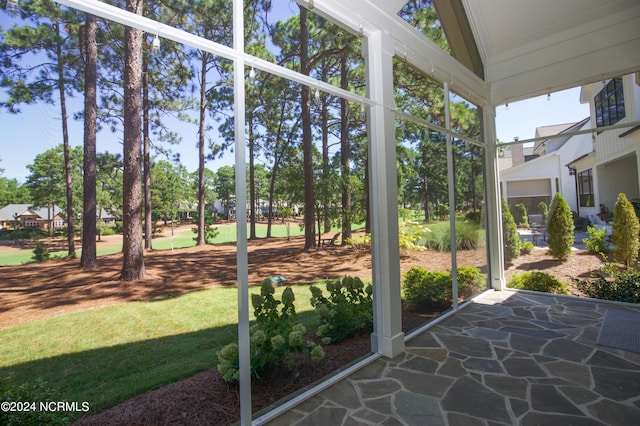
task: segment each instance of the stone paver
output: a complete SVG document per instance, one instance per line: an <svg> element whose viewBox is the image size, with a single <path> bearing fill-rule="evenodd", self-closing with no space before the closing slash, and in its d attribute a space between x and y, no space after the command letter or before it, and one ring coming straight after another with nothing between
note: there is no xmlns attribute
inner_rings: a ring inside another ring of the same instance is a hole
<svg viewBox="0 0 640 426"><path fill-rule="evenodd" d="M320 425L339 426L362 425L527 425L628 425L640 418L640 354L596 345L599 329L607 309L631 309L640 312L640 307L616 305L594 300L506 291L486 293L462 310L407 342L407 351L393 360L380 358L267 423L272 426L287 425Z"/></svg>

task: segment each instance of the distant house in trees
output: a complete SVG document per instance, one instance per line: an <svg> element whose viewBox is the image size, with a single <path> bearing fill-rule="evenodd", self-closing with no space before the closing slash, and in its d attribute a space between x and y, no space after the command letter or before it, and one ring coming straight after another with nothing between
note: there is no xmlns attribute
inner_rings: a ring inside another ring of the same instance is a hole
<svg viewBox="0 0 640 426"><path fill-rule="evenodd" d="M51 226L55 230L59 230L65 227L67 223L64 212L59 206L54 206L51 210L48 208L36 208L29 204L10 204L0 209L0 229L39 228L45 230L49 230ZM105 226L111 226L115 224L115 217L103 209L100 218Z"/></svg>

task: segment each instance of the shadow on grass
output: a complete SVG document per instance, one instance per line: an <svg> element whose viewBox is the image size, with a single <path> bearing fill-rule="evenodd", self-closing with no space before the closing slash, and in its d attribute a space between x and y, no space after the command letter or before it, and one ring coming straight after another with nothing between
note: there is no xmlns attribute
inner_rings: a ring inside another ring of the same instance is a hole
<svg viewBox="0 0 640 426"><path fill-rule="evenodd" d="M40 379L44 381L55 390L53 397L55 401L88 402L90 406L90 413L78 412L71 414L77 418L81 416L94 413L140 393L186 378L217 365L217 351L227 344L237 340L237 324L223 326L169 336L62 355L27 362L0 368L0 379L10 378L11 385L18 386L23 383L33 383ZM298 314L298 320L307 326L314 324L316 314L312 312L303 312Z"/></svg>

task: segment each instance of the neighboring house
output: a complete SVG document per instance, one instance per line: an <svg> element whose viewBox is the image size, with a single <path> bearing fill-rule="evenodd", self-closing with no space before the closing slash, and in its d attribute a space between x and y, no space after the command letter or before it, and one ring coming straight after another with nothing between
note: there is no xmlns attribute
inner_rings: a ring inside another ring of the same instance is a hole
<svg viewBox="0 0 640 426"><path fill-rule="evenodd" d="M532 148L533 153L526 158L521 145L515 145L511 147L514 166L500 172L501 191L510 207L521 203L526 205L528 213L537 213L537 206L542 201L549 204L554 194L559 191L566 200L572 210L577 210L578 205L576 197L576 181L570 170L566 165L575 159L586 155L592 151L591 134L578 135L561 137L539 141ZM565 133L569 134L577 131L590 129L590 119L586 118L578 123L549 126L536 129L536 138Z"/></svg>
<svg viewBox="0 0 640 426"><path fill-rule="evenodd" d="M640 72L584 86L581 92L581 102L590 104L590 117L573 125L549 126L537 129L536 138L554 135L568 135L564 137L555 137L537 142L533 150L539 157L517 164L515 144L512 148L512 167L500 171L501 190L509 205L524 203L530 213L540 201L548 202L556 191L561 193L573 211L594 221L599 217L609 218L619 193L625 193L628 199L640 199L640 177L638 161L640 161L640 126L629 127L628 124L640 121ZM596 129L593 133L574 134L580 130Z"/></svg>
<svg viewBox="0 0 640 426"><path fill-rule="evenodd" d="M38 228L48 230L52 225L54 229L61 229L66 225L66 221L61 209L57 206L54 206L53 209L45 208L35 208L28 204L10 204L0 209L0 229L29 228Z"/></svg>
<svg viewBox="0 0 640 426"><path fill-rule="evenodd" d="M54 230L59 230L66 226L67 222L62 210L59 206L54 206L52 212L47 208L35 208L29 204L10 204L0 209L0 229L31 228L38 228L48 230L52 221ZM111 226L115 225L115 217L103 209L99 218L105 226Z"/></svg>

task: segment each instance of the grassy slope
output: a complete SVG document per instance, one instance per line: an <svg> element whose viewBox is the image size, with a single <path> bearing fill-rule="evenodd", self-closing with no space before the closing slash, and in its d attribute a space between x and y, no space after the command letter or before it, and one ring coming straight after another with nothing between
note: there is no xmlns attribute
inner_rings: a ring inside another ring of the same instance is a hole
<svg viewBox="0 0 640 426"><path fill-rule="evenodd" d="M32 322L0 330L0 340L3 344L0 360L0 378L10 377L13 383L33 382L41 378L57 390L56 399L71 401L89 401L93 412L139 393L189 376L216 365L216 351L237 337L237 290L233 288L220 288L189 293L166 300L150 302L136 302L85 311ZM317 324L309 302L310 294L307 286L295 286L294 290L299 318L308 328L314 328ZM279 287L276 294L280 294L284 287ZM256 286L251 291L260 291Z"/></svg>

